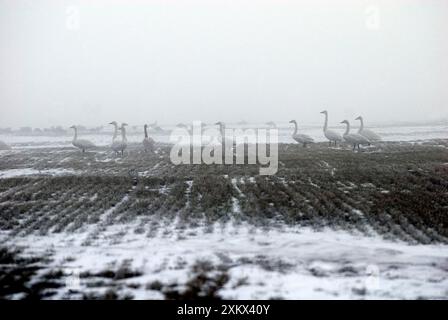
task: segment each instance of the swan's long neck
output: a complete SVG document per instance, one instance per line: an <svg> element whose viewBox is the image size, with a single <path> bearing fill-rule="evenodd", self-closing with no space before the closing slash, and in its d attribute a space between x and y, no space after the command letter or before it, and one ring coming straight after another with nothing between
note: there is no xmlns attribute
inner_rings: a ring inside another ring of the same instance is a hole
<svg viewBox="0 0 448 320"><path fill-rule="evenodd" d="M363 122L363 118L358 119L360 120L360 127L358 131L359 132L361 132L362 131L364 126Z"/></svg>
<svg viewBox="0 0 448 320"><path fill-rule="evenodd" d="M114 124L114 129L113 142L115 141L118 135L118 128L117 124Z"/></svg>
<svg viewBox="0 0 448 320"><path fill-rule="evenodd" d="M148 127L144 126L144 130L145 138L148 138L147 128Z"/></svg>
<svg viewBox="0 0 448 320"><path fill-rule="evenodd" d="M296 135L298 131L298 127L297 122L294 122L295 129L294 130L293 136Z"/></svg>
<svg viewBox="0 0 448 320"><path fill-rule="evenodd" d="M126 132L125 127L122 127L121 130L122 137L122 141L125 142L127 141L126 136Z"/></svg>
<svg viewBox="0 0 448 320"><path fill-rule="evenodd" d="M223 137L225 133L225 127L223 123L220 123L220 132Z"/></svg>
<svg viewBox="0 0 448 320"><path fill-rule="evenodd" d="M328 116L325 112L324 116L325 114L325 119L323 131L325 131L323 132L327 131L328 121Z"/></svg>
<svg viewBox="0 0 448 320"><path fill-rule="evenodd" d="M350 124L348 123L346 123L346 130L344 134L345 135L349 134L350 128Z"/></svg>
<svg viewBox="0 0 448 320"><path fill-rule="evenodd" d="M76 127L72 128L74 129L74 136L73 141L76 141L77 139L77 128Z"/></svg>

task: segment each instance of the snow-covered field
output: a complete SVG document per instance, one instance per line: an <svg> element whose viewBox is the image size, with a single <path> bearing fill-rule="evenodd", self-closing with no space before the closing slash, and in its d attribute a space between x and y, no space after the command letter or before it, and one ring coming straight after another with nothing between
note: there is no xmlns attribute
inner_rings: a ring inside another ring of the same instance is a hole
<svg viewBox="0 0 448 320"><path fill-rule="evenodd" d="M448 254L446 245L410 245L400 241L387 241L376 235L369 236L331 230L314 231L308 228L281 227L270 230L264 230L248 225L235 225L229 223L222 225L214 225L211 232L205 227L192 228L180 236L175 227L167 228L151 238L133 233L133 225L120 225L106 228L87 245L83 242L93 234L88 232L54 234L49 236L34 236L11 238L3 244L10 246L24 246L28 254L51 254L54 259L46 268L64 271L63 285L52 298L79 298L90 293L100 296L109 288L114 288L120 297L130 296L136 299L160 299L165 297L160 290L151 289L151 284L160 282L163 288L174 284L182 292L185 283L195 276L192 267L199 261L207 261L222 268L231 278L219 291L220 297L232 299L269 299L273 298L298 299L404 299L426 298L446 299L448 295ZM94 287L102 276L80 277L83 273L100 274L106 270L118 270L123 263L139 274L122 280L107 279L109 283Z"/></svg>
<svg viewBox="0 0 448 320"><path fill-rule="evenodd" d="M280 167L277 175L270 177L256 176L257 170L245 167L176 167L169 162L167 149L162 145L154 155L143 154L133 142L140 142L141 136L130 135L130 152L123 157L113 156L106 146L84 155L69 146L70 137L0 137L13 146L12 150L0 152L0 246L23 258L39 257L29 263L37 269L29 278L23 277L23 287L39 289L39 297L52 299L113 298L154 299L207 296L241 299L345 299L414 299L419 298L448 299L448 236L447 227L448 203L448 144L442 127L421 128L378 128L384 139L392 141L356 154L344 147L328 149L325 143L305 149L289 145L280 150ZM16 272L11 262L3 263L0 251L0 270L5 276ZM99 145L107 146L110 137L106 135L88 136ZM27 291L22 289L4 296L13 299L26 298ZM320 127L308 130L317 138L320 134ZM402 143L397 140L419 141L415 143ZM289 142L285 132L283 142Z"/></svg>

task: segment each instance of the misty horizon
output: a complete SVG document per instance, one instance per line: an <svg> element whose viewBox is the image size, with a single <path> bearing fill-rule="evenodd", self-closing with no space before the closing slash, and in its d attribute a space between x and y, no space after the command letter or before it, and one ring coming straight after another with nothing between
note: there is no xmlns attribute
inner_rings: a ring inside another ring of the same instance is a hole
<svg viewBox="0 0 448 320"><path fill-rule="evenodd" d="M330 115L330 124L337 125L341 120L363 115L367 123L421 123L438 122L448 118L448 93L445 88L448 78L448 46L444 40L448 22L448 3L439 1L344 1L348 5L338 6L327 1L284 1L277 5L270 1L233 3L228 1L218 1L213 4L183 4L179 1L138 1L130 3L118 0L109 3L105 1L4 1L0 2L0 106L1 110L0 127L47 127L59 125L66 127L76 124L92 127L104 125L114 120L137 124L150 123L171 124L200 120L209 123L246 121L250 123L283 122L296 119L301 123L320 124L323 120L320 110L327 109Z"/></svg>

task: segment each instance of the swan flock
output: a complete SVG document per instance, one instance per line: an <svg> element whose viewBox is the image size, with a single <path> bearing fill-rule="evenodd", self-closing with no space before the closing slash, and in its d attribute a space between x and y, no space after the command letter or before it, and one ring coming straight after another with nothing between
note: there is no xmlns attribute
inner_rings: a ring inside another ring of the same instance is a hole
<svg viewBox="0 0 448 320"><path fill-rule="evenodd" d="M360 125L358 130L355 134L350 132L350 121L344 120L340 123L346 125L345 130L343 134L328 128L329 119L328 110L320 111L324 116L323 134L329 142L329 146L336 145L343 142L353 146L353 150L358 149L359 151L361 145L369 145L381 141L381 137L372 130L365 128L364 124L364 120L362 116L358 116L355 120L360 120ZM127 122L120 125L115 121L108 123L113 126L113 134L110 148L114 153L123 155L128 145L126 134L126 130ZM145 123L143 127L144 136L141 144L143 151L153 153L155 152L156 141L148 135L148 128L151 128L153 132L168 132L161 128L155 122L149 125ZM72 125L70 128L74 130L74 134L72 142L73 146L84 152L96 148L94 143L86 139L80 139L78 136L78 126ZM314 143L314 139L310 136L304 133L299 133L298 123L295 119L288 122L294 125L294 130L291 136L294 141L300 144L304 147ZM218 121L214 125L218 126L220 135L219 139L221 143L232 145L235 143L224 138L224 132L226 127L224 122ZM0 140L0 150L10 150L11 146ZM191 133L193 128L181 123L176 127L184 128ZM265 124L272 129L278 128L275 122L270 121ZM202 131L204 131L205 124L202 124Z"/></svg>

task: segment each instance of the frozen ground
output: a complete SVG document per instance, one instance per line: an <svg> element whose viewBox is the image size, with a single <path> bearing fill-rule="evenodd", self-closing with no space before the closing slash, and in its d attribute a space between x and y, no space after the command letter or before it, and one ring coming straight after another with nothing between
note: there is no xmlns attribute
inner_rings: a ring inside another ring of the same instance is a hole
<svg viewBox="0 0 448 320"><path fill-rule="evenodd" d="M69 298L128 298L141 299L214 297L243 299L248 298L322 298L326 299L419 298L448 299L448 141L443 139L414 139L420 142L387 142L353 154L348 147L328 148L324 142L305 149L289 144L279 145L279 171L275 176L260 177L257 166L173 166L168 159L169 148L160 143L156 154L143 154L138 144L132 144L124 157L116 157L105 146L83 155L71 147L34 143L35 148L16 148L0 152L0 296L8 298Z"/></svg>
<svg viewBox="0 0 448 320"><path fill-rule="evenodd" d="M10 246L25 246L24 254L45 256L50 254L52 259L39 274L44 275L51 270L62 270L63 276L53 298L65 298L102 297L112 290L120 298L159 299L174 293L181 295L189 289L189 283L202 273L208 277L209 286L223 273L229 279L219 287L218 295L223 298L240 299L269 299L273 298L296 299L324 299L427 298L446 299L448 295L448 256L446 245L410 245L400 241L387 241L375 235L370 236L327 229L316 231L306 228L297 228L281 226L267 230L247 225L214 224L211 230L204 226L181 231L169 227L150 238L133 232L135 225L129 224L105 228L91 240L92 233L84 232L53 234L49 236L30 236L10 239L3 244ZM83 243L88 238L89 244Z"/></svg>
<svg viewBox="0 0 448 320"><path fill-rule="evenodd" d="M249 299L292 298L447 298L447 249L442 245L410 245L400 242L386 241L376 236L366 236L331 230L313 231L307 228L294 228L286 227L264 230L245 225L229 225L214 225L211 231L204 227L192 228L180 237L178 230L168 228L151 238L134 233L132 224L106 228L97 239L90 240L88 246L82 242L91 236L90 232L38 236L10 239L5 244L9 246L23 246L27 248L23 254L38 255L51 255L52 259L39 274L44 274L51 270L62 270L61 286L52 298L65 298L100 297L112 289L119 297L148 298L153 299L164 298L164 292L171 290L186 291L186 283L196 276L194 269L200 263L205 264L203 272L211 278L220 272L226 273L230 279L219 289L219 295L224 298ZM121 278L116 275L125 267L130 271Z"/></svg>

